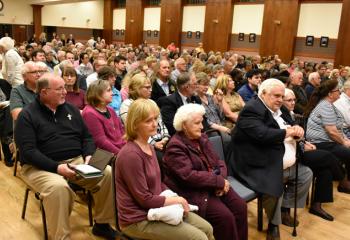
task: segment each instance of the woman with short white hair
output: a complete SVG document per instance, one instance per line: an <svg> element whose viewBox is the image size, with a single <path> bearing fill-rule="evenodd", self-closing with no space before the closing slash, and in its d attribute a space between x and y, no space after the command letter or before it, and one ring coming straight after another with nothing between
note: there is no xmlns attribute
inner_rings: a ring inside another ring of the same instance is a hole
<svg viewBox="0 0 350 240"><path fill-rule="evenodd" d="M203 126L202 122L205 111L203 105L193 104L187 104L180 107L176 113L173 122L174 127L177 132L170 140L167 146L163 160L165 169L165 176L164 180L168 187L183 197L187 199L190 204L198 205L199 209L198 214L209 222L213 226L215 240L235 239L244 240L248 239L247 222L247 208L246 204L231 187L226 177L227 173L225 162L219 159L212 146L206 134L202 133Z"/></svg>
<svg viewBox="0 0 350 240"><path fill-rule="evenodd" d="M15 87L23 83L23 77L22 79L21 69L24 63L22 59L19 54L15 51L14 46L14 40L9 37L4 37L0 39L0 53L3 53L4 58L3 59L3 65L2 67L6 69L3 73L3 77L10 83L12 87Z"/></svg>

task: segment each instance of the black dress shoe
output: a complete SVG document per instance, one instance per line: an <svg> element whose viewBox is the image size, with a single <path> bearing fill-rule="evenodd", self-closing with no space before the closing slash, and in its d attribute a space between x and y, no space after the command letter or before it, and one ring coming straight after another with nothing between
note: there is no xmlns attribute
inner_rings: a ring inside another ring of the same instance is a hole
<svg viewBox="0 0 350 240"><path fill-rule="evenodd" d="M268 227L267 232L266 240L280 240L280 236L279 227L278 225L274 225L269 223Z"/></svg>
<svg viewBox="0 0 350 240"><path fill-rule="evenodd" d="M105 224L95 223L92 229L92 233L97 236L99 236L105 239L110 240L115 240L118 234L117 233L109 224Z"/></svg>
<svg viewBox="0 0 350 240"><path fill-rule="evenodd" d="M339 192L341 192L345 193L350 194L350 189L339 185L337 188Z"/></svg>
<svg viewBox="0 0 350 240"><path fill-rule="evenodd" d="M5 159L5 164L7 167L11 167L14 166L14 161L13 160L9 161L6 161Z"/></svg>
<svg viewBox="0 0 350 240"><path fill-rule="evenodd" d="M329 214L323 210L318 210L311 208L310 207L309 213L313 214L322 218L329 221L334 221L334 217Z"/></svg>
<svg viewBox="0 0 350 240"><path fill-rule="evenodd" d="M288 212L282 212L281 215L282 220L282 224L287 226L290 227L294 227L294 218L291 216L290 215ZM296 226L300 225L299 224L299 222L297 219L296 221Z"/></svg>

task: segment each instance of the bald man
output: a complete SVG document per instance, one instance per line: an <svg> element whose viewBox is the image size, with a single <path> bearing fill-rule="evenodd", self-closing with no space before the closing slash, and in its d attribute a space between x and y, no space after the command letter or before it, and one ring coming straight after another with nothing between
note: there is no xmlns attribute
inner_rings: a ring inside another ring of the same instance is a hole
<svg viewBox="0 0 350 240"><path fill-rule="evenodd" d="M88 163L95 150L94 142L77 108L65 102L66 91L64 79L48 72L37 80L36 90L38 97L31 103L23 108L17 120L15 135L16 142L21 154L21 175L23 180L43 197L43 204L45 209L48 226L49 239L70 239L69 217L73 208L75 194L69 186L68 181L83 187L92 192L95 204L95 223L91 233L109 239L115 239L117 233L108 225L114 222L115 212L114 213L111 170L110 166L105 167L102 177L86 179L77 176L73 169L74 165Z"/></svg>

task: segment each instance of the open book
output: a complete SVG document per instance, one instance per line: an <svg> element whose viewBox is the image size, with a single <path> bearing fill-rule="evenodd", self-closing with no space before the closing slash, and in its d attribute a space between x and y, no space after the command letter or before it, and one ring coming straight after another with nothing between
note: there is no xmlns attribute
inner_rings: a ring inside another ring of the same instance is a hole
<svg viewBox="0 0 350 240"><path fill-rule="evenodd" d="M73 169L80 175L84 178L94 178L101 177L103 176L103 172L106 167L115 156L113 153L103 150L98 148L93 155L90 160L89 164L69 165Z"/></svg>

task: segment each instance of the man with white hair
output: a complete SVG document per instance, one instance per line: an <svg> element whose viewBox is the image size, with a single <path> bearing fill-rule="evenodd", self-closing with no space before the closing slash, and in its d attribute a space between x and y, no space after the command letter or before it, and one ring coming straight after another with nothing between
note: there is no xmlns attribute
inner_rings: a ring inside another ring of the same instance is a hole
<svg viewBox="0 0 350 240"><path fill-rule="evenodd" d="M307 96L305 90L301 87L303 82L303 73L299 71L295 71L290 74L290 82L291 88L293 91L296 97L296 101L295 105L294 112L298 114L303 114L305 108L308 102Z"/></svg>
<svg viewBox="0 0 350 240"><path fill-rule="evenodd" d="M186 62L184 58L181 57L179 58L175 61L175 70L172 71L171 74L170 78L175 82L176 82L177 78L181 73L185 73L187 69Z"/></svg>
<svg viewBox="0 0 350 240"><path fill-rule="evenodd" d="M263 195L263 205L269 220L267 235L267 240L280 239L279 229L278 225L282 223L288 226L293 226L293 219L289 213L289 209L294 207L295 187L294 183L296 171L296 139L303 138L304 132L301 127L287 125L282 117L280 109L283 103L283 98L285 91L285 87L283 83L276 79L268 79L262 83L259 89L258 95L250 100L242 110L239 117L232 135L231 150L228 154L228 166L230 173L236 175L246 186ZM299 174L298 179L297 207L304 207L305 202L312 179L312 170L300 164L298 167Z"/></svg>
<svg viewBox="0 0 350 240"><path fill-rule="evenodd" d="M9 37L4 37L0 39L0 53L3 53L4 55L2 66L2 67L6 71L2 71L3 75L4 78L10 83L12 87L15 87L23 83L23 79L21 73L21 69L24 63L20 55L15 51L14 46L14 40Z"/></svg>
<svg viewBox="0 0 350 240"><path fill-rule="evenodd" d="M35 97L36 82L40 77L42 73L39 64L32 61L28 61L23 65L22 70L22 74L24 81L24 83L12 89L10 99L10 109L13 120L16 121L19 114L22 111L23 107L34 101Z"/></svg>
<svg viewBox="0 0 350 240"><path fill-rule="evenodd" d="M313 72L309 74L308 78L308 82L305 87L305 91L307 95L308 100L309 100L315 88L319 87L321 82L321 80L320 76L318 72Z"/></svg>

